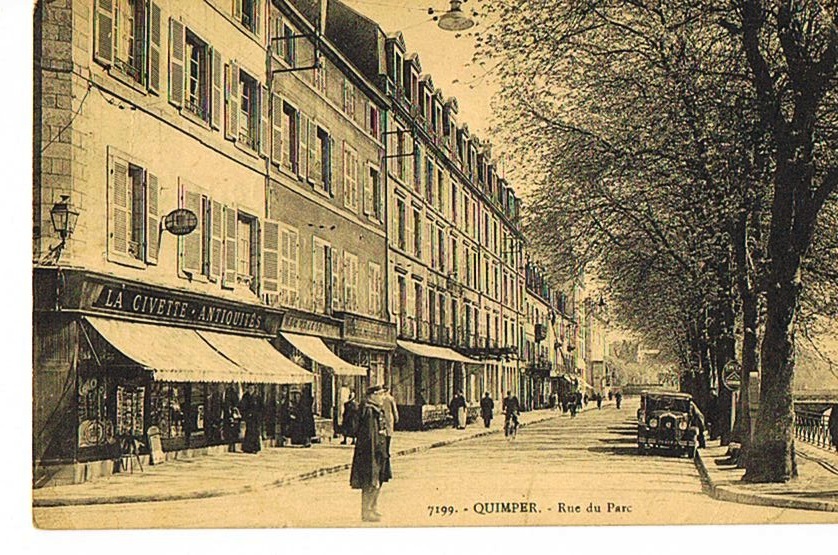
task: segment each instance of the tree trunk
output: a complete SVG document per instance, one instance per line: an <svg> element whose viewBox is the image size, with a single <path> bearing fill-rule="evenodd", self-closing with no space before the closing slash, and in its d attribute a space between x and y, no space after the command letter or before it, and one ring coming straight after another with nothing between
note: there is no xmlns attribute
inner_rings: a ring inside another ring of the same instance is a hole
<svg viewBox="0 0 838 555"><path fill-rule="evenodd" d="M806 191L811 180L811 168L800 162L791 162L794 148L777 153L779 160L774 179L774 194L768 252L770 261L766 299L767 314L761 353L760 401L751 452L746 463L746 472L742 480L749 482L784 482L797 476L794 443L793 381L795 360L794 343L794 321L800 294L800 265L802 254L811 242L811 223L795 204L795 192ZM800 155L799 160L812 159Z"/></svg>
<svg viewBox="0 0 838 555"><path fill-rule="evenodd" d="M742 480L749 482L785 482L797 475L794 445L794 419L793 396L794 351L793 319L797 303L797 287L792 279L785 283L773 284L767 295L768 310L761 354L761 365L760 402L752 447L746 463L746 473Z"/></svg>

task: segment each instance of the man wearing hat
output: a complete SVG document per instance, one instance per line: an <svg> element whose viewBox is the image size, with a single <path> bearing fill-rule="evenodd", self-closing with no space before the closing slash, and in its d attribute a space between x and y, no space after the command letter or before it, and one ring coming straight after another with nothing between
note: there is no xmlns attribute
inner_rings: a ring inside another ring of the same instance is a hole
<svg viewBox="0 0 838 555"><path fill-rule="evenodd" d="M387 431L382 401L383 386L376 385L368 388L366 396L359 408L359 417L356 441L351 470L350 481L351 489L362 489L362 520L375 523L381 519L377 506L381 485L392 478L392 474L386 440Z"/></svg>

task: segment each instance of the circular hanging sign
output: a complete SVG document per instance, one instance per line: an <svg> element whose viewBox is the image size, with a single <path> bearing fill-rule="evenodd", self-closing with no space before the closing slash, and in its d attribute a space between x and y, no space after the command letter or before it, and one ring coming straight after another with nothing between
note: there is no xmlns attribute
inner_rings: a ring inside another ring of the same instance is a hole
<svg viewBox="0 0 838 555"><path fill-rule="evenodd" d="M722 382L727 389L731 391L738 391L741 385L741 365L735 360L730 360L724 367L722 371Z"/></svg>
<svg viewBox="0 0 838 555"><path fill-rule="evenodd" d="M164 221L164 225L165 229L174 235L178 236L187 235L197 228L198 220L196 214L190 210L185 208L180 208L172 211L165 216Z"/></svg>

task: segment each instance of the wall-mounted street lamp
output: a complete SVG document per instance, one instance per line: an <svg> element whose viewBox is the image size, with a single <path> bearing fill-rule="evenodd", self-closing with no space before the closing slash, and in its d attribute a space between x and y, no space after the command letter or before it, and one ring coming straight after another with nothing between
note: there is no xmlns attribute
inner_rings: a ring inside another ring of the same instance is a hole
<svg viewBox="0 0 838 555"><path fill-rule="evenodd" d="M60 201L54 204L50 211L51 221L54 229L61 239L59 244L50 248L50 254L54 254L56 263L57 263L62 251L66 244L66 240L71 236L76 226L79 215L78 210L72 205L69 195L61 195Z"/></svg>

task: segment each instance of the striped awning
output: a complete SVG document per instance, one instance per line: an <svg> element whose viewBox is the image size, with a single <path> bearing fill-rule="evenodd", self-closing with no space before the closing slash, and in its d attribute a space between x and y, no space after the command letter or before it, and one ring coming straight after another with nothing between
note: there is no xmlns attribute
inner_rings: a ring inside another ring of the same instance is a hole
<svg viewBox="0 0 838 555"><path fill-rule="evenodd" d="M329 349L323 341L318 337L286 332L282 332L281 335L298 350L305 356L324 366L330 367L335 374L340 375L345 375L366 376L368 372L366 368L352 364L342 359Z"/></svg>
<svg viewBox="0 0 838 555"><path fill-rule="evenodd" d="M469 364L481 365L485 362L469 358L449 348L411 342L410 341L396 340L399 347L411 353L424 357L440 359Z"/></svg>
<svg viewBox="0 0 838 555"><path fill-rule="evenodd" d="M176 382L215 382L270 383L282 384L309 382L313 380L311 374L284 357L264 339L209 332L199 332L193 329L86 316L86 320L107 342L126 357L153 373L154 380Z"/></svg>

